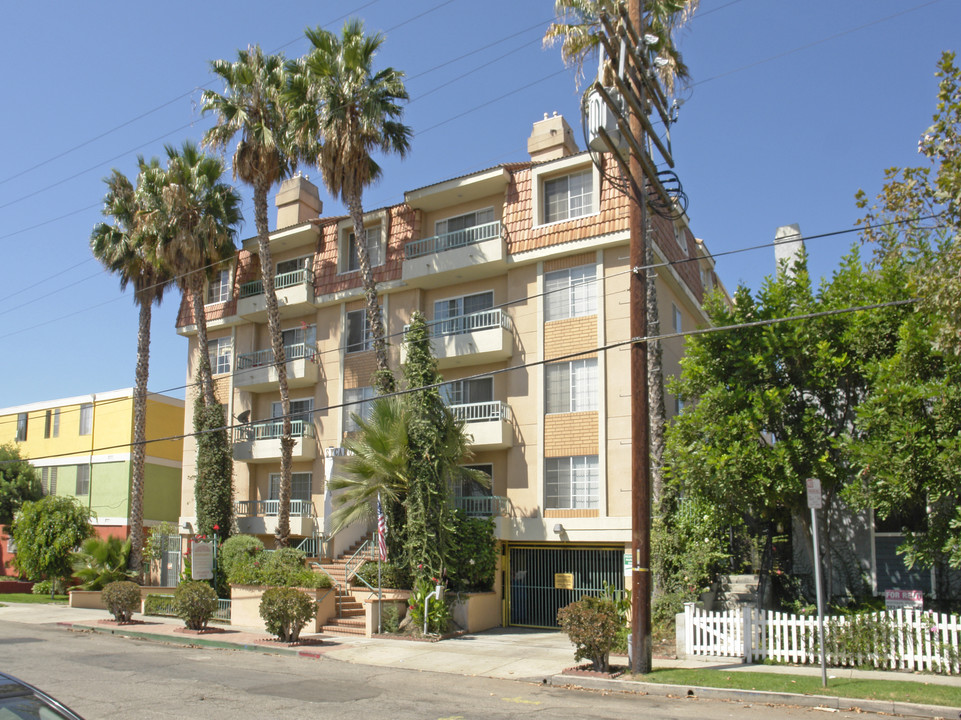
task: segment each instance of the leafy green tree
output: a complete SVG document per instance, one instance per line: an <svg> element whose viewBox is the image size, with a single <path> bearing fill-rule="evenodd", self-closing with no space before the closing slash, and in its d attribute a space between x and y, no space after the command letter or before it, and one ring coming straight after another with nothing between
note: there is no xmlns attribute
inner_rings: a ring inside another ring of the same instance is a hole
<svg viewBox="0 0 961 720"><path fill-rule="evenodd" d="M148 207L158 202L163 183L157 182L158 162L155 158L147 163L141 156L138 160L139 170L136 189L125 175L116 169L105 181L108 187L104 200L103 214L113 218L113 224L103 222L96 225L89 240L92 252L108 271L119 275L121 290L132 284L134 291L134 302L139 308L136 371L135 375L131 494L130 499L130 535L132 547L129 559L131 568L140 573L143 542L143 495L146 455L146 414L152 305L159 304L172 281L171 275L157 258L157 235L146 221Z"/></svg>
<svg viewBox="0 0 961 720"><path fill-rule="evenodd" d="M233 524L233 467L232 450L223 407L220 403L206 405L201 395L194 402L194 426L197 448L197 472L194 486L198 534L210 537L216 534L221 541L229 538Z"/></svg>
<svg viewBox="0 0 961 720"><path fill-rule="evenodd" d="M287 100L291 110L292 124L301 154L318 166L328 191L343 200L352 220L359 267L367 305L367 316L377 363L374 384L380 394L393 392L395 383L389 364L383 319L369 254L362 201L363 190L381 177L381 169L372 156L374 150L405 156L410 146L411 128L403 124L400 102L408 99L403 73L389 67L374 73L373 59L385 39L380 33L365 35L362 21L353 19L346 22L340 36L319 27L305 32L313 47L303 59L290 65L291 77Z"/></svg>
<svg viewBox="0 0 961 720"><path fill-rule="evenodd" d="M36 470L21 456L19 447L13 444L2 444L0 448L0 524L7 525L11 524L16 513L25 502L39 500L43 495L39 476Z"/></svg>
<svg viewBox="0 0 961 720"><path fill-rule="evenodd" d="M203 113L214 112L217 122L205 135L204 142L210 147L225 149L240 135L232 159L233 175L252 187L261 271L268 323L282 411L281 454L278 524L275 541L280 548L288 545L290 532L289 514L290 510L293 438L285 353L274 281L274 266L270 250L267 197L271 187L291 175L296 164L288 130L288 119L282 94L288 82L284 58L280 55L266 55L258 45L238 52L238 61L215 60L211 64L212 70L225 83L223 94L208 90L203 93Z"/></svg>
<svg viewBox="0 0 961 720"><path fill-rule="evenodd" d="M48 495L37 501L24 503L14 520L11 534L17 548L15 563L19 572L34 581L50 580L55 583L70 575L72 552L93 532L87 509L74 497Z"/></svg>

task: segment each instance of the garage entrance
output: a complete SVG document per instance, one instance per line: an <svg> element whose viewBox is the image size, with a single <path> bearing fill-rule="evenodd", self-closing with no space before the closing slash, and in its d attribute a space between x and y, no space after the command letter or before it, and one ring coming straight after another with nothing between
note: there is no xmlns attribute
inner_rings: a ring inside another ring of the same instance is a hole
<svg viewBox="0 0 961 720"><path fill-rule="evenodd" d="M605 582L618 590L624 590L623 558L624 547L557 545L508 545L506 554L507 564L506 570L507 624L513 626L548 628L558 628L556 618L558 610L585 595L602 596Z"/></svg>

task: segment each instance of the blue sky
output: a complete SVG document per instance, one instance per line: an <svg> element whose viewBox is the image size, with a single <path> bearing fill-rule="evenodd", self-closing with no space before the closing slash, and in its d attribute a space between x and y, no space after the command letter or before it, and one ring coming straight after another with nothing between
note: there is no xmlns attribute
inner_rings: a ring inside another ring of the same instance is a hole
<svg viewBox="0 0 961 720"><path fill-rule="evenodd" d="M199 115L200 88L214 85L207 64L253 42L295 58L306 50L303 28L319 25L338 30L348 14L364 18L368 29L387 33L378 62L406 72L411 100L404 117L416 134L407 160L384 160L384 179L365 194L366 208L401 202L404 191L504 162L524 160L532 122L557 110L579 131L573 73L563 67L557 48L543 49L539 40L554 11L552 0L345 0L338 2L133 3L104 0L98 3L9 3L0 32L5 112L0 123L0 241L4 254L0 302L0 407L133 386L137 316L132 300L89 254L88 237L99 217L105 177L113 166L133 175L136 155L162 155L164 144L200 139L210 120ZM876 194L885 167L920 163L916 140L932 119L937 84L934 74L940 53L961 45L961 4L955 0L701 0L701 8L679 42L693 77L672 136L678 174L689 197L691 228L717 254L770 242L778 225L797 222L806 236L851 228L859 215L852 198L859 187ZM173 329L178 299L173 293L154 314L150 389L184 395L186 343ZM773 266L773 250L766 248L719 258L719 275L731 291L741 281L755 290ZM828 276L856 237L845 235L808 243L814 273ZM254 234L250 191L240 186L245 199L243 238ZM322 192L326 215L343 209Z"/></svg>

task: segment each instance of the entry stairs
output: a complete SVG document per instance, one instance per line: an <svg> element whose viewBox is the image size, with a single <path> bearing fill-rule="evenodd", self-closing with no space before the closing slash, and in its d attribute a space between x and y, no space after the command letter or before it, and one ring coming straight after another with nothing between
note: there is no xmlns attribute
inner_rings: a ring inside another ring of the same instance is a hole
<svg viewBox="0 0 961 720"><path fill-rule="evenodd" d="M327 563L316 563L333 581L336 594L336 603L337 615L320 628L322 633L336 635L366 635L366 626L364 605L361 600L369 591L363 586L353 587L347 577L348 563L353 558L352 570L356 571L362 563L368 550L373 551L372 539L368 537L362 539L344 553Z"/></svg>

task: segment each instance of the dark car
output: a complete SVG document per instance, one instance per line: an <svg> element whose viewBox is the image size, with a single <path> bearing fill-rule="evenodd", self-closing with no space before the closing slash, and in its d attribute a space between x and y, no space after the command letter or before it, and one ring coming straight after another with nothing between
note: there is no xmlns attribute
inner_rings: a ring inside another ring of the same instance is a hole
<svg viewBox="0 0 961 720"><path fill-rule="evenodd" d="M0 672L0 720L83 720L81 717L59 702L38 689L11 676Z"/></svg>

